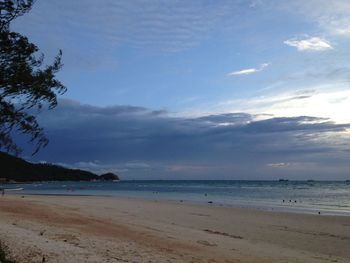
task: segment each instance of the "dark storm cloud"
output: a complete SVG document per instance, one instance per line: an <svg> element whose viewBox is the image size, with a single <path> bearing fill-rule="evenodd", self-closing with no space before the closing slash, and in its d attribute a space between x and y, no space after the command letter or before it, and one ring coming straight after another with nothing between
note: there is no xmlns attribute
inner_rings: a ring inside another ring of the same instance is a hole
<svg viewBox="0 0 350 263"><path fill-rule="evenodd" d="M39 120L45 129L50 140L50 144L35 157L36 160L43 160L98 171L112 169L126 173L137 170L139 175L146 171L150 177L158 172L179 173L186 173L190 175L208 174L213 172L211 168L216 169L220 168L221 172L229 174L224 178L230 178L230 171L239 171L241 176L254 174L259 168L261 173L266 169L270 172L277 169L299 169L304 165L310 166L315 165L322 160L322 165L330 165L336 161L344 164L348 162L347 155L349 139L344 132L350 125L338 125L326 119L303 116L291 118L271 118L266 120L254 121L254 116L244 113L231 113L205 116L196 118L182 118L169 116L166 111L154 111L146 108L129 106L99 107L84 105L68 100L62 100L56 110L45 112L39 115ZM287 164L283 166L275 164Z"/></svg>

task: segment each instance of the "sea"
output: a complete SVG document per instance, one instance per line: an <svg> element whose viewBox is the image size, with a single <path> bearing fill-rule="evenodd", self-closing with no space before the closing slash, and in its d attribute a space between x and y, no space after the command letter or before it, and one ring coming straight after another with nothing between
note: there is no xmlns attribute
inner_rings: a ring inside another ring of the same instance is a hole
<svg viewBox="0 0 350 263"><path fill-rule="evenodd" d="M191 203L216 206L221 206L244 207L268 210L305 213L327 215L343 215L350 216L350 182L342 181L260 181L214 180L132 180L123 180L116 182L103 181L91 182L46 182L26 184L6 185L5 188L19 189L10 192L15 194L26 195L78 195L132 198L140 198L154 200L164 200L185 203Z"/></svg>

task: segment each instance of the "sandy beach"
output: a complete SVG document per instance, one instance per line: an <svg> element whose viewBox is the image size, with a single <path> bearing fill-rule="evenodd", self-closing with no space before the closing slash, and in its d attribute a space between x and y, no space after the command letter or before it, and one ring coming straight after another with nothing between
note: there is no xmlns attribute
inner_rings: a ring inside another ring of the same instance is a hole
<svg viewBox="0 0 350 263"><path fill-rule="evenodd" d="M81 196L13 196L0 197L0 240L8 255L19 262L42 262L45 256L45 262L248 262L262 263L266 262L350 262L350 217L312 215L262 211L251 209L220 207L205 205L136 199Z"/></svg>

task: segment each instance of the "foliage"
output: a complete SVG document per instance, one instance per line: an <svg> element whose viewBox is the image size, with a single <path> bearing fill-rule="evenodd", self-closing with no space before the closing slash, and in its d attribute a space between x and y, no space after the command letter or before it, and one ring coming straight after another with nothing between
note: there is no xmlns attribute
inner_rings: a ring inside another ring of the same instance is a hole
<svg viewBox="0 0 350 263"><path fill-rule="evenodd" d="M19 182L49 181L85 181L96 180L100 178L99 176L93 173L87 171L76 169L70 169L60 166L47 163L36 163L38 164L31 163L19 158L0 152L0 177L6 177L7 180L11 180Z"/></svg>
<svg viewBox="0 0 350 263"><path fill-rule="evenodd" d="M0 114L0 149L17 154L20 153L20 149L13 140L13 133L19 132L30 136L32 142L36 142L35 154L42 147L46 146L48 141L44 134L43 130L39 125L34 115L29 113L29 110L35 108L39 110L46 104L50 108L54 108L57 104L57 99L56 95L64 93L66 89L61 82L56 79L56 74L62 66L61 60L62 54L60 50L52 65L43 65L44 55L38 55L39 48L34 44L29 42L28 38L18 33L10 31L10 22L29 11L34 3L33 0L4 0L0 2Z"/></svg>

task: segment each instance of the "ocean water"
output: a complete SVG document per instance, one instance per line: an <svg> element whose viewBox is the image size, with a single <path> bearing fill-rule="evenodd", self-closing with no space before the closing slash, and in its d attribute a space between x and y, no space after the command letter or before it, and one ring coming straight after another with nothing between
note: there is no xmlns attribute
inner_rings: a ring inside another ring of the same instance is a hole
<svg viewBox="0 0 350 263"><path fill-rule="evenodd" d="M334 181L330 182L320 181L311 182L301 181L290 181L286 182L272 181L221 181L217 180L205 181L192 181L188 180L184 181L137 181L103 182L46 182L40 183L11 185L11 188L24 188L20 191L12 191L17 194L56 195L89 195L119 197L144 198L155 200L170 200L178 202L183 202L198 203L210 205L219 205L239 207L250 207L269 210L290 211L306 213L337 214L350 216L350 182L346 182Z"/></svg>

